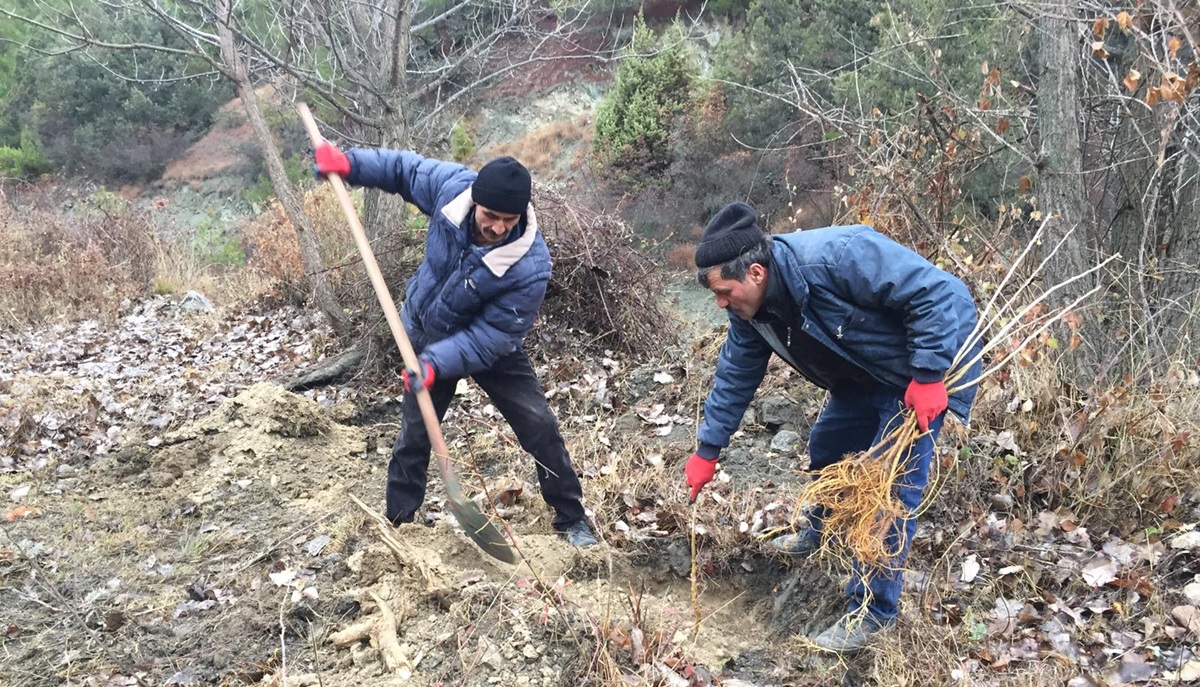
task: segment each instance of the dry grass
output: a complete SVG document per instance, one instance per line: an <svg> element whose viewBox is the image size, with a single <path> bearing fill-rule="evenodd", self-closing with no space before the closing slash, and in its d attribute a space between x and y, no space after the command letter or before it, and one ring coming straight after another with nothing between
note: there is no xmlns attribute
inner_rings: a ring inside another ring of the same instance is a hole
<svg viewBox="0 0 1200 687"><path fill-rule="evenodd" d="M557 171L564 160L568 160L572 157L564 153L576 147L589 145L593 132L586 115L581 115L572 120L555 121L531 132L516 141L488 147L486 151L477 156L479 165L499 156L511 156L521 161L531 172L535 179L557 178L561 176Z"/></svg>
<svg viewBox="0 0 1200 687"><path fill-rule="evenodd" d="M897 630L884 633L868 649L868 674L873 684L912 687L939 687L949 684L965 686L1004 685L1008 687L1043 687L1049 685L1062 685L1080 671L1065 661L1039 661L1001 669L987 666L977 659L970 659L971 643L962 627L951 627L912 617Z"/></svg>
<svg viewBox="0 0 1200 687"><path fill-rule="evenodd" d="M112 316L123 300L136 297L147 289L152 278L156 241L153 228L148 221L129 212L122 201L110 194L101 205L89 209L80 216L69 216L51 211L18 206L0 196L0 326L13 327L60 319L81 319Z"/></svg>
<svg viewBox="0 0 1200 687"><path fill-rule="evenodd" d="M166 240L159 236L155 209L140 210L113 194L98 191L73 213L45 209L55 205L38 195L53 194L53 190L24 189L19 197L5 197L0 204L0 327L18 327L52 321L116 317L122 304L150 294L168 295L197 290L221 306L248 302L277 290L303 301L309 291L293 234L277 205L228 236L231 248L242 242L252 248L250 266L215 264L185 238ZM348 255L355 255L349 236L336 213L336 205L322 187L305 201L311 217L315 218L323 253L331 264L346 264ZM345 287L339 270L333 270L333 283Z"/></svg>
<svg viewBox="0 0 1200 687"><path fill-rule="evenodd" d="M676 244L669 249L666 256L666 264L671 269L690 272L695 270L695 256L696 244L685 243L683 244Z"/></svg>

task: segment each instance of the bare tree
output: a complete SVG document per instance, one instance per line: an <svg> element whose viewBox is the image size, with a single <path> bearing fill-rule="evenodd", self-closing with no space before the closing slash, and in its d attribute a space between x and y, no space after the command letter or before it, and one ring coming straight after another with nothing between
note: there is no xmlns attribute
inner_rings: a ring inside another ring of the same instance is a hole
<svg viewBox="0 0 1200 687"><path fill-rule="evenodd" d="M1121 351L1136 350L1141 358L1155 361L1154 370L1185 356L1200 330L1196 315L1200 285L1200 243L1194 229L1200 217L1200 156L1196 153L1200 122L1197 116L1195 88L1200 82L1193 8L1186 10L1172 2L1158 0L1143 4L1136 12L1114 11L1107 6L1083 1L1077 8L1083 19L1070 29L1078 41L1090 44L1090 57L1085 64L1081 101L1085 127L1084 175L1089 203L1095 207L1099 241L1122 254L1128 267L1123 287L1127 309L1135 314L1131 321L1114 328L1122 340Z"/></svg>
<svg viewBox="0 0 1200 687"><path fill-rule="evenodd" d="M288 179L280 153L261 110L254 86L250 79L242 57L238 51L231 25L231 8L229 0L215 0L215 6L221 58L225 73L234 83L262 152L268 173L279 201L296 232L303 264L308 274L314 301L320 310L337 326L345 324L344 312L334 296L327 277L317 241L299 198Z"/></svg>
<svg viewBox="0 0 1200 687"><path fill-rule="evenodd" d="M589 15L587 3L552 10L521 0L452 0L444 6L401 0L370 2L303 0L295 3L271 5L269 16L240 22L239 37L267 72L289 77L307 97L319 98L325 112L334 116L324 125L350 143L397 148L423 147L442 136L440 126L446 114L478 102L487 87L520 70L530 69L547 60L594 59L592 51L577 51L576 35ZM401 215L402 201L394 195L372 191L367 194L365 225L373 238L394 226ZM271 30L251 31L247 26L266 26Z"/></svg>

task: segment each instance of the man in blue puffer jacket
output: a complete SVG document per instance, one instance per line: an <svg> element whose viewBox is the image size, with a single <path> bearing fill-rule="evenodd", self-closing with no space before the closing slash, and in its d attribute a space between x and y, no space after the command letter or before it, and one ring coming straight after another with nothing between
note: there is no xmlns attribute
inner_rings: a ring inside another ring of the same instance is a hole
<svg viewBox="0 0 1200 687"><path fill-rule="evenodd" d="M709 221L695 255L699 281L713 292L718 305L729 312L728 336L719 354L714 385L707 399L696 451L686 463L685 471L692 500L714 476L719 452L728 444L764 375L773 353L829 394L809 437L810 468L815 471L872 447L896 425L905 406L913 409L923 434L911 450L896 495L910 514L891 525L888 549L901 552L886 570L865 570L858 563L846 591L849 601L847 615L812 639L822 649L846 653L863 647L872 633L895 624L900 600L902 568L916 527L915 514L928 479L935 444L947 407L966 422L976 390L973 385L948 397L944 380L958 351L969 339L977 320L976 305L965 284L914 252L865 226L830 227L768 237L757 225L757 213L746 203L731 203ZM773 548L786 555L805 556L818 549L823 513L814 508L804 531L774 539ZM978 378L980 364L975 362L965 379Z"/></svg>
<svg viewBox="0 0 1200 687"><path fill-rule="evenodd" d="M425 257L408 284L400 317L419 357L421 369L402 372L406 390L402 410L402 432L393 446L386 493L386 516L395 524L412 521L425 496L431 447L413 391L418 385L428 390L440 420L445 414L460 378L471 376L513 428L522 447L534 456L543 499L557 511L553 524L577 548L598 543L586 521L579 479L571 463L557 423L522 345L543 302L551 269L551 259L531 204L531 178L525 167L509 156L491 161L477 173L461 165L426 158L411 152L382 149L354 149L345 154L327 142L315 149L318 174L336 173L351 184L397 193L429 217Z"/></svg>

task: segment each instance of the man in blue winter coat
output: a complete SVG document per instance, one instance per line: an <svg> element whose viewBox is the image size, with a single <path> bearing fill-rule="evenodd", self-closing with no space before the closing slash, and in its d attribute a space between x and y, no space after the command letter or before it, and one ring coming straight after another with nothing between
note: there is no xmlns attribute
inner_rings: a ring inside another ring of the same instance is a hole
<svg viewBox="0 0 1200 687"><path fill-rule="evenodd" d="M425 496L431 446L413 390L427 388L440 420L444 417L460 378L472 377L512 427L522 447L534 456L543 499L557 511L552 525L578 548L598 543L586 521L579 478L572 465L560 430L522 345L543 302L552 264L531 203L531 176L525 167L509 156L491 161L477 173L461 165L426 158L412 152L382 149L354 149L345 153L325 142L314 151L318 174L339 174L347 183L399 194L429 217L425 256L408 285L400 317L420 361L419 370L405 369L402 374L406 390L402 408L402 430L392 449L386 493L386 515L395 525L412 521Z"/></svg>
<svg viewBox="0 0 1200 687"><path fill-rule="evenodd" d="M830 227L768 237L757 225L757 213L746 203L731 203L719 211L708 224L695 253L699 282L712 291L718 305L729 313L728 336L720 352L713 388L707 398L696 450L684 467L692 500L714 476L719 453L736 430L774 354L829 394L809 437L810 468L815 471L872 447L895 426L904 407L912 408L923 432L909 456L896 496L910 513L894 522L888 536L889 550L901 552L885 570L865 570L858 563L847 587L848 614L812 639L822 649L844 653L861 649L873 633L896 624L903 566L916 525L915 514L927 482L935 443L948 407L966 422L974 396L974 386L948 397L944 380L956 354L968 339L977 321L976 305L965 283L867 226ZM771 541L776 551L801 558L819 548L823 512L813 509L806 529ZM979 364L975 363L966 378L978 376Z"/></svg>

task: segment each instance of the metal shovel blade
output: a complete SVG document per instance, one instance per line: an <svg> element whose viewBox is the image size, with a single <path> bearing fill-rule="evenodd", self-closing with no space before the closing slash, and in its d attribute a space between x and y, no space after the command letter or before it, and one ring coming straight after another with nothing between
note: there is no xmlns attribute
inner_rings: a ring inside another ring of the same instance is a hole
<svg viewBox="0 0 1200 687"><path fill-rule="evenodd" d="M478 507L476 503L460 498L456 499L452 498L448 500L449 510L468 536L487 554L506 563L515 564L517 560L513 550L503 535L495 525Z"/></svg>

